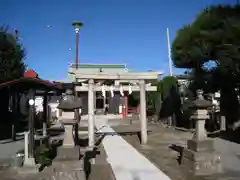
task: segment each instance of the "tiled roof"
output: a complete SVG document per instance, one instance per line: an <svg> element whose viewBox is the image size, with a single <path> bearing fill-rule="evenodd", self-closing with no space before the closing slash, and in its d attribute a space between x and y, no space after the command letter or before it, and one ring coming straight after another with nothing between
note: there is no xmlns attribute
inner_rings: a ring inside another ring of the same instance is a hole
<svg viewBox="0 0 240 180"><path fill-rule="evenodd" d="M78 64L78 68L126 68L126 65L124 64ZM76 64L71 64L70 67L75 68L76 68Z"/></svg>

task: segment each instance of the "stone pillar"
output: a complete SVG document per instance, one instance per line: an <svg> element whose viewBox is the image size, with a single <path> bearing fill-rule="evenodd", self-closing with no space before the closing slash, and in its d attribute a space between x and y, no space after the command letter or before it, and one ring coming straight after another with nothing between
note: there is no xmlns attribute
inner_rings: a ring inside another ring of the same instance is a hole
<svg viewBox="0 0 240 180"><path fill-rule="evenodd" d="M24 164L28 162L29 154L28 155L28 150L29 136L29 132L25 132L24 135Z"/></svg>
<svg viewBox="0 0 240 180"><path fill-rule="evenodd" d="M195 176L200 175L210 175L218 173L220 173L222 169L220 161L220 157L216 152L215 153L213 140L209 139L207 136L205 128L205 120L209 120L209 115L207 109L210 106L208 101L198 98L200 99L195 100L194 103L194 107L196 108L196 112L194 114L191 118L196 121L196 129L192 139L187 141L187 147L183 151L182 165L185 167L186 171Z"/></svg>
<svg viewBox="0 0 240 180"><path fill-rule="evenodd" d="M145 80L141 80L139 81L140 91L140 114L141 130L141 142L142 144L146 144L147 142L147 125L146 108L146 91Z"/></svg>
<svg viewBox="0 0 240 180"><path fill-rule="evenodd" d="M226 131L226 120L225 116L221 115L220 118L220 130L222 131Z"/></svg>
<svg viewBox="0 0 240 180"><path fill-rule="evenodd" d="M95 115L96 105L96 91L93 91L93 97L94 109L94 113Z"/></svg>
<svg viewBox="0 0 240 180"><path fill-rule="evenodd" d="M95 143L94 140L94 123L95 125L94 118L94 90L93 88L94 84L94 80L92 79L89 80L88 97L88 136L89 140L88 144L90 148L93 148Z"/></svg>

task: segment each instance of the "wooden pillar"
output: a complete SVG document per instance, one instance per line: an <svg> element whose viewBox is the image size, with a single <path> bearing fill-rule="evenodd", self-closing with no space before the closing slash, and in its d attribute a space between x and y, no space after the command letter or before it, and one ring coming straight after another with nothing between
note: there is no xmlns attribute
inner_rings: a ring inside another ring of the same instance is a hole
<svg viewBox="0 0 240 180"><path fill-rule="evenodd" d="M141 142L142 144L146 144L147 142L147 125L146 108L146 91L145 80L141 80L139 81L140 91L140 114L141 130Z"/></svg>
<svg viewBox="0 0 240 180"><path fill-rule="evenodd" d="M48 112L48 102L47 104L48 100L48 96L47 92L45 92L43 98L43 136L47 136L47 126Z"/></svg>
<svg viewBox="0 0 240 180"><path fill-rule="evenodd" d="M12 123L11 127L12 131L12 140L15 141L16 139L16 128L17 112L17 94L14 90L11 95L11 99L12 111Z"/></svg>

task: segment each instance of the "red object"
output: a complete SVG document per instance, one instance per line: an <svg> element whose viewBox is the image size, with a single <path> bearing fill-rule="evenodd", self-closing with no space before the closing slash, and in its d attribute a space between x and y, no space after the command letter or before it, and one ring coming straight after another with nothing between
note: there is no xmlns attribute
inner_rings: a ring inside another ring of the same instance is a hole
<svg viewBox="0 0 240 180"><path fill-rule="evenodd" d="M123 120L126 119L126 108L124 104L122 107L122 118Z"/></svg>
<svg viewBox="0 0 240 180"><path fill-rule="evenodd" d="M24 77L31 78L38 78L38 74L34 71L31 69L30 69L25 72L24 73Z"/></svg>
<svg viewBox="0 0 240 180"><path fill-rule="evenodd" d="M134 114L138 113L138 108L136 107L129 107L128 109L128 113L130 113Z"/></svg>
<svg viewBox="0 0 240 180"><path fill-rule="evenodd" d="M128 96L124 96L122 110L122 118L125 119L126 119L128 111Z"/></svg>

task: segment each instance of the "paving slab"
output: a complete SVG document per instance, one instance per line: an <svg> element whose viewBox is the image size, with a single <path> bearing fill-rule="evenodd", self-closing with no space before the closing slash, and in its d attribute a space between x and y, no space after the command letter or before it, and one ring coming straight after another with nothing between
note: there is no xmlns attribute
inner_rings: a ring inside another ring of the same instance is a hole
<svg viewBox="0 0 240 180"><path fill-rule="evenodd" d="M155 180L170 180L170 178L159 169L146 158L141 154L132 146L124 140L121 136L115 135L107 135L102 142L107 155L107 160L110 164L113 170L116 180L144 180L148 179ZM108 125L107 126L108 120L105 118L96 118L95 121L97 129L101 132L111 132L114 134L115 131Z"/></svg>

